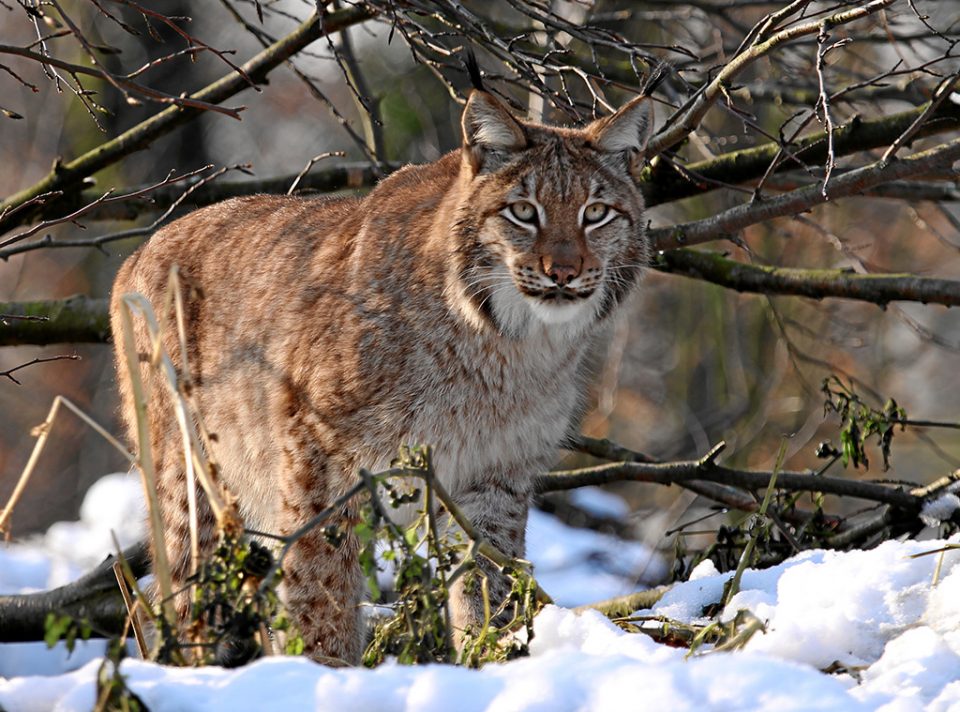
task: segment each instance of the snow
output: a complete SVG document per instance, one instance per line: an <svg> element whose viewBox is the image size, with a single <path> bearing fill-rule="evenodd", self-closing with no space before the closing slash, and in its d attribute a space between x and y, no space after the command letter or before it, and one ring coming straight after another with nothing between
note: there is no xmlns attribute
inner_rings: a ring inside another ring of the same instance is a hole
<svg viewBox="0 0 960 712"><path fill-rule="evenodd" d="M637 583L646 583L645 588L662 581L666 574L666 564L660 556L644 545L625 541L612 536L583 529L571 529L552 516L534 509L529 514L527 537L527 558L534 563L537 581L557 603L568 606L577 606L630 593L638 589Z"/></svg>
<svg viewBox="0 0 960 712"><path fill-rule="evenodd" d="M389 662L375 669L329 669L302 658L269 657L237 670L167 668L133 658L120 665L129 687L155 712L266 709L413 711L450 710L606 710L610 709L729 710L960 710L960 550L917 557L957 541L887 542L873 550L853 552L806 551L770 569L744 572L740 591L719 615L731 621L740 609L748 609L767 626L737 652L716 652L706 646L692 656L638 633L626 633L594 611L579 612L550 605L536 618L530 657L478 671L439 665L408 667ZM130 476L105 477L89 495L78 522L55 524L44 536L0 549L0 592L32 591L58 585L89 568L115 547L109 533L114 530L123 545L140 537L139 483ZM665 564L644 546L589 531L572 530L544 513L532 512L529 525L529 557L544 588L562 605L570 606L629 592L663 574ZM0 644L0 709L7 711L91 710L103 646L91 641L68 657L62 645L48 652L42 644ZM704 622L703 606L717 604L727 578L706 562L698 566L688 582L676 585L652 608L637 615L662 616L686 623Z"/></svg>
<svg viewBox="0 0 960 712"><path fill-rule="evenodd" d="M960 497L949 491L936 498L928 501L923 505L920 516L921 520L928 526L937 526L942 522L948 520L960 506Z"/></svg>
<svg viewBox="0 0 960 712"><path fill-rule="evenodd" d="M629 506L623 498L599 487L590 486L574 489L569 492L569 497L572 504L598 517L603 517L615 519L624 519L631 513Z"/></svg>

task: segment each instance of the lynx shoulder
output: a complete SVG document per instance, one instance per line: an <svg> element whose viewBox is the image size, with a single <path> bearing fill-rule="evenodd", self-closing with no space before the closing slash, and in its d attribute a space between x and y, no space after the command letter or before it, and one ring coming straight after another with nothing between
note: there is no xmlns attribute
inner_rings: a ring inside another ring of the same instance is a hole
<svg viewBox="0 0 960 712"><path fill-rule="evenodd" d="M636 183L651 122L649 100L640 98L580 130L520 122L491 94L475 90L463 111L463 147L430 164L400 170L362 199L325 200L262 196L237 199L199 210L162 229L123 265L115 283L112 310L114 333L119 334L119 297L134 291L161 305L171 266L177 265L186 284L187 356L200 408L216 440L212 446L226 486L238 496L241 513L250 528L283 534L295 530L353 485L358 468L383 468L401 444L431 444L435 468L462 509L484 536L509 555L523 555L525 522L533 477L548 467L581 403L584 362L592 338L637 284L648 254L643 234L643 202ZM357 542L350 536L334 547L317 531L298 541L286 558L283 598L302 630L308 651L318 659L355 662L360 654L358 605L363 594ZM176 584L188 576L189 552L186 481L173 411L157 402L150 415L150 436L158 473L160 504ZM483 617L477 596L453 590L453 625L462 628ZM130 383L118 364L124 415L132 435L136 428ZM201 547L210 548L214 534L210 510L201 506ZM505 596L505 582L493 568L486 570L492 596ZM139 351L150 350L144 334L137 334ZM348 522L356 513L349 505L341 515ZM185 616L190 602L181 599L177 608ZM169 353L181 353L170 334Z"/></svg>

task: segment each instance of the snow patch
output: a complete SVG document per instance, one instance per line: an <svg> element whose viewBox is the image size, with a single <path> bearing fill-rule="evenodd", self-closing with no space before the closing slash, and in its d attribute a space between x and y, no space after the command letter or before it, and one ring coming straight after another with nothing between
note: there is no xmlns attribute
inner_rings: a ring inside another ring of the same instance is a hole
<svg viewBox="0 0 960 712"><path fill-rule="evenodd" d="M260 709L407 711L474 711L656 709L703 712L738 710L926 710L933 712L960 709L960 550L920 556L958 542L889 541L868 552L806 551L766 571L746 570L739 591L720 615L726 621L746 607L767 625L735 654L703 651L688 659L685 650L665 646L642 634L627 634L594 610L581 613L550 605L536 618L530 657L476 671L444 665L402 666L390 662L373 670L325 668L302 658L270 657L237 670L167 668L139 660L127 659L120 666L130 688L155 712ZM56 526L41 540L0 549L0 593L43 589L81 572L114 549L109 532L137 540L139 521L139 484L133 477L119 476L105 481L84 507L80 522ZM567 606L636 590L638 582L663 574L663 563L646 547L592 532L573 531L542 512L532 512L529 527L530 557L545 588ZM0 645L0 710L90 710L93 704L102 643L90 642L68 657L61 645L49 652L40 644ZM703 621L704 606L718 604L728 573L720 575L710 563L696 567L689 582L676 585L652 609L640 612L692 623ZM837 661L848 672L832 675L821 672Z"/></svg>

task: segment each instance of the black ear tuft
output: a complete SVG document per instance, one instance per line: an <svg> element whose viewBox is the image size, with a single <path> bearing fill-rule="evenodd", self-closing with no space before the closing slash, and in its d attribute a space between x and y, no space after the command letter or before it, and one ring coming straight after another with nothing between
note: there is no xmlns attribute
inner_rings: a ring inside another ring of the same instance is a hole
<svg viewBox="0 0 960 712"><path fill-rule="evenodd" d="M646 79L641 92L641 96L651 96L654 91L667 79L671 72L671 67L666 61L661 61L655 66Z"/></svg>
<svg viewBox="0 0 960 712"><path fill-rule="evenodd" d="M473 88L480 91L486 91L483 82L479 65L476 56L472 47L467 46L464 51L465 57L463 61L464 66L470 78Z"/></svg>

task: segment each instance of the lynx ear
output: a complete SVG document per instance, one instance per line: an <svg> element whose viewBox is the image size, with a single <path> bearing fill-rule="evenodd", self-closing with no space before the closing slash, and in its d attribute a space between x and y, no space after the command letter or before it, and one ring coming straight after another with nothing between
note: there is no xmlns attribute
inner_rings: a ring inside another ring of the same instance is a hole
<svg viewBox="0 0 960 712"><path fill-rule="evenodd" d="M464 149L469 155L475 169L479 171L487 155L522 150L527 144L527 137L522 126L502 103L492 95L484 91L473 91L468 100L462 116L462 125Z"/></svg>
<svg viewBox="0 0 960 712"><path fill-rule="evenodd" d="M599 150L610 153L628 151L635 152L641 155L645 152L647 143L652 133L653 121L652 101L645 95L634 99L613 114L593 122L586 129L593 143Z"/></svg>

